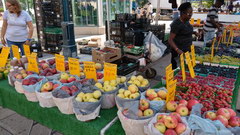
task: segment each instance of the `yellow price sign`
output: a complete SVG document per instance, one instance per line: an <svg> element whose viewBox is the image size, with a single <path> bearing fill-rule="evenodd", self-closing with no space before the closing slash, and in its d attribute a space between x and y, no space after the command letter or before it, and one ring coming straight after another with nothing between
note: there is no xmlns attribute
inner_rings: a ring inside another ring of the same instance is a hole
<svg viewBox="0 0 240 135"><path fill-rule="evenodd" d="M186 79L185 65L184 62L184 55L182 53L180 56L181 69L182 73L182 78L184 82Z"/></svg>
<svg viewBox="0 0 240 135"><path fill-rule="evenodd" d="M19 47L15 45L12 45L13 56L16 57L19 61L20 59Z"/></svg>
<svg viewBox="0 0 240 135"><path fill-rule="evenodd" d="M170 83L174 78L174 71L173 70L169 72L166 74L166 87L168 88Z"/></svg>
<svg viewBox="0 0 240 135"><path fill-rule="evenodd" d="M214 47L216 39L217 38L214 38L211 49L211 56L210 60L212 61L214 56Z"/></svg>
<svg viewBox="0 0 240 135"><path fill-rule="evenodd" d="M165 68L166 72L165 74L166 76L166 85L167 85L169 78L168 79L168 75L172 70L173 72L172 68L172 64L170 64Z"/></svg>
<svg viewBox="0 0 240 135"><path fill-rule="evenodd" d="M0 59L1 63L0 61L0 67L5 67L7 62L8 57L10 52L10 47L2 47L2 50L0 55Z"/></svg>
<svg viewBox="0 0 240 135"><path fill-rule="evenodd" d="M24 54L27 56L31 54L30 47L29 45L24 45L26 44L23 45L24 49Z"/></svg>
<svg viewBox="0 0 240 135"><path fill-rule="evenodd" d="M195 46L193 45L191 45L191 52L192 64L194 68L196 66L196 62L195 51Z"/></svg>
<svg viewBox="0 0 240 135"><path fill-rule="evenodd" d="M27 59L28 57L28 69L26 70L34 72L39 73L38 63L37 62L37 58L35 54L30 54L32 55L28 55Z"/></svg>
<svg viewBox="0 0 240 135"><path fill-rule="evenodd" d="M93 80L97 81L97 77L95 65L95 62L84 62L84 71L87 79L95 79Z"/></svg>
<svg viewBox="0 0 240 135"><path fill-rule="evenodd" d="M63 55L55 54L56 66L56 68L58 71L65 72L65 67L64 56Z"/></svg>
<svg viewBox="0 0 240 135"><path fill-rule="evenodd" d="M115 64L108 63L104 63L104 81L116 80L117 76L117 65Z"/></svg>
<svg viewBox="0 0 240 135"><path fill-rule="evenodd" d="M69 64L69 70L71 75L75 75L80 76L80 69L79 60L75 58L70 58L69 56L68 60Z"/></svg>
<svg viewBox="0 0 240 135"><path fill-rule="evenodd" d="M169 88L166 90L168 90L166 98L166 102L168 103L170 101L174 101L175 97L176 87L177 80L172 80L169 85Z"/></svg>
<svg viewBox="0 0 240 135"><path fill-rule="evenodd" d="M192 64L189 52L186 52L185 55L187 63L190 73L190 74L192 78L195 78L195 74Z"/></svg>

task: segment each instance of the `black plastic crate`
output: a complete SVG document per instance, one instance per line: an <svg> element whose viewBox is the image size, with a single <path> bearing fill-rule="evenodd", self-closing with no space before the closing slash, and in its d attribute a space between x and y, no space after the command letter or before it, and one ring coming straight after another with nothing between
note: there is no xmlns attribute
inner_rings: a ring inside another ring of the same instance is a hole
<svg viewBox="0 0 240 135"><path fill-rule="evenodd" d="M87 54L91 55L92 53L93 48L95 50L100 50L100 48L96 47L97 48L93 47L82 47L84 48L80 48L80 53L83 54Z"/></svg>
<svg viewBox="0 0 240 135"><path fill-rule="evenodd" d="M130 58L126 56L125 56L120 59L110 63L118 64L117 65L117 74L121 76L124 76L133 72L137 70L138 70L139 66L139 60Z"/></svg>

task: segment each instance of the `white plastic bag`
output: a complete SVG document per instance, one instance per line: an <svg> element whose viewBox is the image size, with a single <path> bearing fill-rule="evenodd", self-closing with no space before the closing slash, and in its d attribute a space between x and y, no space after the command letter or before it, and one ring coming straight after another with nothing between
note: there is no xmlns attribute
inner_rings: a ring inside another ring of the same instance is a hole
<svg viewBox="0 0 240 135"><path fill-rule="evenodd" d="M35 92L32 92L24 91L24 95L25 95L28 101L34 102L38 102L38 100L37 96Z"/></svg>
<svg viewBox="0 0 240 135"><path fill-rule="evenodd" d="M160 114L164 114L169 115L166 113L157 113L151 120L147 126L144 126L144 132L148 135L164 135L158 131L154 126L154 123L158 122L157 121L157 116ZM187 121L185 117L181 117L182 123L184 123L186 125L186 129L185 132L184 132L181 134L179 135L190 135L191 131L190 127L188 125Z"/></svg>
<svg viewBox="0 0 240 135"><path fill-rule="evenodd" d="M140 120L136 120L130 119L126 117L122 114L122 110L121 112L119 109L117 113L120 120L122 126L124 130L126 135L147 135L144 132L144 126L147 126L148 122L150 121L152 117L151 117L147 119Z"/></svg>
<svg viewBox="0 0 240 135"><path fill-rule="evenodd" d="M22 86L22 82L18 81L15 81L14 83L16 91L19 93L23 94L24 92L24 90Z"/></svg>
<svg viewBox="0 0 240 135"><path fill-rule="evenodd" d="M164 52L166 49L167 48L166 45L163 44L162 41L161 41L151 32L150 31L146 37L145 36L144 42L146 46L146 49L149 51L150 55L150 60L153 62L157 60L162 57L162 56L164 53Z"/></svg>
<svg viewBox="0 0 240 135"><path fill-rule="evenodd" d="M39 101L39 105L44 108L44 107L49 108L56 106L56 105L52 98L52 93L50 92L44 92L42 93L38 91L36 91L36 95Z"/></svg>
<svg viewBox="0 0 240 135"><path fill-rule="evenodd" d="M94 110L95 111L91 113L86 115L78 114L74 111L76 110L73 110L77 119L80 121L87 121L92 120L99 116L100 108L101 110L101 105L100 105Z"/></svg>
<svg viewBox="0 0 240 135"><path fill-rule="evenodd" d="M66 98L55 98L53 95L53 100L54 102L57 106L61 113L66 114L74 114L73 110L73 106L72 99L75 97L73 96Z"/></svg>

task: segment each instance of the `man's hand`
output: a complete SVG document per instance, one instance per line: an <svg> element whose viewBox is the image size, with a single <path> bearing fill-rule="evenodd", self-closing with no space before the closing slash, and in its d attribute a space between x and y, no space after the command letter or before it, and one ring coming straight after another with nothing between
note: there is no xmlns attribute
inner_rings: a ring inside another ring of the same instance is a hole
<svg viewBox="0 0 240 135"><path fill-rule="evenodd" d="M30 41L28 40L23 44L30 45Z"/></svg>
<svg viewBox="0 0 240 135"><path fill-rule="evenodd" d="M176 52L180 55L183 53L185 53L181 50L179 49L178 48Z"/></svg>

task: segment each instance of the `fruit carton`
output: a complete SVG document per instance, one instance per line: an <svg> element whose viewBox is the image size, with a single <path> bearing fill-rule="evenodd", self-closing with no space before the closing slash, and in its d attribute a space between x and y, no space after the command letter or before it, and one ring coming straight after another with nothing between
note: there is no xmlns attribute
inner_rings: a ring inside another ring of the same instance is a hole
<svg viewBox="0 0 240 135"><path fill-rule="evenodd" d="M121 58L121 50L118 48L106 47L102 50L93 50L92 53L92 61L96 62L97 63L104 64L104 62L112 62L117 60Z"/></svg>

